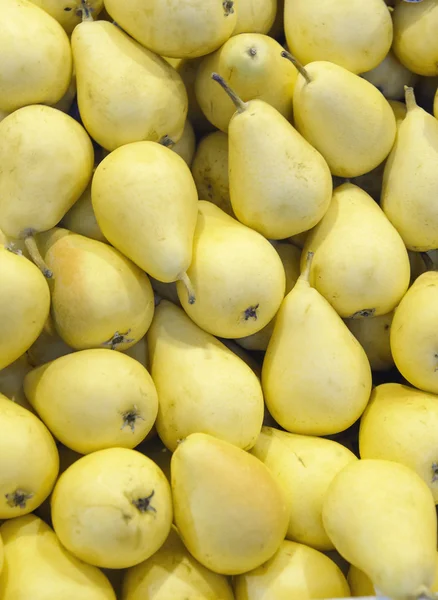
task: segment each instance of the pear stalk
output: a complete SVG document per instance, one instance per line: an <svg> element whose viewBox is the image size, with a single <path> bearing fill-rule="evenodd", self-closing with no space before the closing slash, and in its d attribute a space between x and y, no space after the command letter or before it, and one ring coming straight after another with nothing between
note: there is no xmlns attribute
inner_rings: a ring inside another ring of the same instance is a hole
<svg viewBox="0 0 438 600"><path fill-rule="evenodd" d="M435 271L436 269L432 259L431 259L430 255L426 252L420 252L421 257L423 261L427 271Z"/></svg>
<svg viewBox="0 0 438 600"><path fill-rule="evenodd" d="M94 20L91 13L92 13L92 9L89 4L88 0L81 0L81 6L79 10L82 12L82 22L93 22Z"/></svg>
<svg viewBox="0 0 438 600"><path fill-rule="evenodd" d="M242 101L240 97L235 93L220 75L216 73L212 73L211 77L215 81L220 84L235 105L237 112L242 113L247 109L246 103Z"/></svg>
<svg viewBox="0 0 438 600"><path fill-rule="evenodd" d="M307 83L311 83L312 80L307 71L304 67L292 54L287 51L282 51L281 56L284 58L288 59L297 69L302 76L303 76Z"/></svg>
<svg viewBox="0 0 438 600"><path fill-rule="evenodd" d="M404 86L405 94L405 100L408 112L416 108L417 108L418 105L417 105L413 88L408 86Z"/></svg>
<svg viewBox="0 0 438 600"><path fill-rule="evenodd" d="M305 267L300 277L300 278L308 283L309 283L311 266L314 256L314 252L309 251L307 254Z"/></svg>
<svg viewBox="0 0 438 600"><path fill-rule="evenodd" d="M32 260L35 264L41 271L46 278L49 279L53 278L53 273L48 267L44 261L40 253L35 240L33 233L25 238L24 242L27 249Z"/></svg>
<svg viewBox="0 0 438 600"><path fill-rule="evenodd" d="M185 272L180 275L179 279L184 285L187 291L188 295L188 301L190 305L194 304L196 301L196 297L194 289L189 277L188 276L186 272Z"/></svg>

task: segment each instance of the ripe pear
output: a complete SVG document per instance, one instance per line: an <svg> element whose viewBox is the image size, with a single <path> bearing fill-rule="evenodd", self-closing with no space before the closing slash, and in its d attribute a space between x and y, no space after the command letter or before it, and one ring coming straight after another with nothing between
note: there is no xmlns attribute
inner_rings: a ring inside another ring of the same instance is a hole
<svg viewBox="0 0 438 600"><path fill-rule="evenodd" d="M159 141L166 136L176 143L181 138L187 113L187 94L181 78L175 70L163 59L134 41L115 24L104 21L90 22L86 21L77 26L72 35L72 46L78 89L78 104L82 120L88 132L104 148L111 151L126 144L143 140Z"/></svg>
<svg viewBox="0 0 438 600"><path fill-rule="evenodd" d="M146 368L133 358L109 349L91 349L73 353L36 368L27 375L24 382L24 390L27 398L42 420L57 439L66 446L81 454L85 454L110 447L134 448L145 438L154 424L158 409L158 398L155 386Z"/></svg>
<svg viewBox="0 0 438 600"><path fill-rule="evenodd" d="M393 35L393 27L390 13L383 0L327 0L322 3L318 0L285 0L284 25L288 49L303 64L322 60L337 64L354 73L361 73L373 69L384 59L391 47Z"/></svg>
<svg viewBox="0 0 438 600"><path fill-rule="evenodd" d="M285 291L285 272L279 255L268 241L257 232L243 225L208 201L198 201L198 217L194 239L193 258L187 273L197 295L196 303L191 304L182 281L178 281L177 286L178 295L182 306L188 315L196 324L207 332L219 337L228 338L244 337L262 329L275 315L282 301Z"/></svg>
<svg viewBox="0 0 438 600"><path fill-rule="evenodd" d="M11 364L30 348L41 332L50 310L50 292L46 280L37 267L25 257L15 253L0 244L0 320L1 324L0 347L0 370Z"/></svg>
<svg viewBox="0 0 438 600"><path fill-rule="evenodd" d="M405 103L395 100L389 100L389 103L394 113L396 120L397 130L406 117L407 113L407 108ZM379 199L380 201L380 194Z"/></svg>
<svg viewBox="0 0 438 600"><path fill-rule="evenodd" d="M159 467L148 458L135 450L124 448L110 448L88 454L72 464L58 479L52 495L52 516L55 532L63 546L78 558L92 565L114 569L129 568L147 559L159 549L168 536L172 522L172 501L169 483Z"/></svg>
<svg viewBox="0 0 438 600"><path fill-rule="evenodd" d="M386 371L390 369L394 366L394 362L391 351L390 342L390 330L394 313L391 312L387 314L374 317L358 319L346 319L345 321L347 326L359 342L366 352L372 371Z"/></svg>
<svg viewBox="0 0 438 600"><path fill-rule="evenodd" d="M365 352L327 300L309 284L309 275L313 254L308 252L307 265L291 292L285 298L277 315L273 334L270 340L263 363L262 382L266 405L276 422L283 428L293 433L322 436L338 433L348 428L360 417L369 399L371 388L371 371Z"/></svg>
<svg viewBox="0 0 438 600"><path fill-rule="evenodd" d="M420 275L415 281L401 301L395 312L391 329L390 341L392 354L396 365L403 377L410 383L416 387L427 392L438 394L438 350L435 332L438 325L438 312L436 306L438 299L438 272L432 271Z"/></svg>
<svg viewBox="0 0 438 600"><path fill-rule="evenodd" d="M2 57L0 67L0 110L10 112L31 104L53 104L59 101L67 90L72 76L72 56L68 37L59 24L43 10L26 0L0 0L0 11L2 16L0 24L0 56Z"/></svg>
<svg viewBox="0 0 438 600"><path fill-rule="evenodd" d="M65 0L63 3L58 0L30 0L32 3L37 5L59 22L67 33L71 34L77 25L87 18L95 18L101 13L104 4L103 0Z"/></svg>
<svg viewBox="0 0 438 600"><path fill-rule="evenodd" d="M182 136L177 143L171 146L172 151L179 155L186 163L190 167L192 162L195 151L196 144L195 135L193 127L188 119L186 119Z"/></svg>
<svg viewBox="0 0 438 600"><path fill-rule="evenodd" d="M377 204L367 193L357 186L347 183L335 189L330 207L325 216L307 237L302 256L302 267L304 266L306 253L310 251L315 254L310 275L310 282L332 305L342 318L359 318L386 314L395 308L407 290L410 279L410 266L408 254L400 236Z"/></svg>
<svg viewBox="0 0 438 600"><path fill-rule="evenodd" d="M31 406L24 395L23 384L25 376L32 368L28 360L27 353L26 353L8 366L0 370L0 394L2 394L15 403L32 412L34 412Z"/></svg>
<svg viewBox="0 0 438 600"><path fill-rule="evenodd" d="M431 489L436 504L438 504L438 444L436 434L438 423L438 397L397 383L389 383L376 386L372 393L370 402L361 418L359 437L359 445L361 458L381 459L394 461L405 465L415 471Z"/></svg>
<svg viewBox="0 0 438 600"><path fill-rule="evenodd" d="M407 116L399 126L397 140L385 166L381 200L383 210L401 236L408 249L416 251L432 250L438 247L438 211L431 200L438 192L438 173L436 166L438 159L438 120L416 104L413 88L406 88Z"/></svg>
<svg viewBox="0 0 438 600"><path fill-rule="evenodd" d="M394 31L394 38L393 49L399 60L411 71L420 75L430 77L438 75L438 39L435 33L438 27L438 3L434 0L423 0L419 3L397 2L393 13Z"/></svg>
<svg viewBox="0 0 438 600"><path fill-rule="evenodd" d="M362 74L361 76L378 88L387 99L399 100L404 98L404 86L414 86L418 80L418 76L410 71L403 65L399 61L391 50L383 60L373 69Z"/></svg>
<svg viewBox="0 0 438 600"><path fill-rule="evenodd" d="M52 285L52 308L51 313L56 330L65 343L75 349L106 347L123 350L140 340L146 332L152 320L154 308L154 301L152 288L146 274L116 249L108 245L68 231L64 229L56 228L37 237L38 245L46 263L55 276Z"/></svg>
<svg viewBox="0 0 438 600"><path fill-rule="evenodd" d="M310 229L318 223L327 211L332 196L332 178L326 161L295 129L277 110L265 102L257 99L244 103L217 73L211 76L223 87L236 106L236 111L229 124L229 180L231 204L238 220L270 239L283 239Z"/></svg>
<svg viewBox="0 0 438 600"><path fill-rule="evenodd" d="M91 182L90 182L83 194L65 215L60 224L67 229L73 232L92 239L102 242L108 242L102 233L97 222L92 205L91 194Z"/></svg>
<svg viewBox="0 0 438 600"><path fill-rule="evenodd" d="M232 37L217 51L204 58L198 69L195 85L195 93L200 106L205 115L214 126L226 133L231 119L237 109L231 99L218 91L217 86L211 77L212 72L218 73L231 88L245 101L256 99L263 100L278 110L286 119L291 120L293 111L292 100L294 87L298 73L294 65L282 59L281 54L283 48L278 42L268 36L257 33L244 33Z"/></svg>
<svg viewBox="0 0 438 600"><path fill-rule="evenodd" d="M54 439L44 424L33 413L0 394L0 420L1 424L0 441L0 468L2 475L0 485L0 519L8 519L29 513L36 509L49 495L58 475L59 463L59 457Z"/></svg>
<svg viewBox="0 0 438 600"><path fill-rule="evenodd" d="M289 524L286 538L302 543L320 550L331 550L335 547L324 530L322 519L322 507L327 489L336 474L352 461L357 460L356 456L348 449L335 441L306 435L298 435L264 426L251 453L264 463L278 482L284 489L289 507Z"/></svg>
<svg viewBox="0 0 438 600"><path fill-rule="evenodd" d="M122 3L118 0L105 0L105 8L114 20L131 36L147 48L162 56L178 58L193 58L206 55L220 47L232 34L237 22L237 11L232 0L168 0L164 3L160 0L149 0L146 4L140 0L127 0Z"/></svg>
<svg viewBox="0 0 438 600"><path fill-rule="evenodd" d="M199 198L207 200L213 203L230 216L234 216L233 210L231 204L229 192L228 155L228 135L220 131L215 131L202 138L197 147L191 168L193 177L198 191Z"/></svg>
<svg viewBox="0 0 438 600"><path fill-rule="evenodd" d="M171 475L175 522L185 546L200 563L214 572L229 575L237 575L258 567L271 558L278 549L286 533L288 517L288 508L281 488L264 465L260 461L243 450L227 442L203 433L195 433L187 437L174 452L171 461Z"/></svg>
<svg viewBox="0 0 438 600"><path fill-rule="evenodd" d="M193 238L196 224L198 199L196 187L188 167L182 158L161 144L145 141L126 145L106 157L97 167L92 184L92 204L99 225L106 239L136 264L154 278L167 283L183 278L187 284L186 272L192 260ZM194 301L193 291L190 291L190 301Z"/></svg>
<svg viewBox="0 0 438 600"><path fill-rule="evenodd" d="M176 528L172 527L169 536L161 548L151 557L142 563L126 571L123 586L123 600L142 600L152 597L156 600L178 600L194 598L205 600L234 600L233 592L230 584L224 576L214 573L203 566L187 551L178 534Z"/></svg>
<svg viewBox="0 0 438 600"><path fill-rule="evenodd" d="M394 598L418 597L422 592L427 594L435 578L437 545L437 520L434 501L429 488L416 473L404 465L384 460L363 459L349 464L335 477L328 489L323 508L323 522L327 533L342 556L369 576L379 594Z"/></svg>
<svg viewBox="0 0 438 600"><path fill-rule="evenodd" d="M68 600L115 600L116 596L109 581L100 570L79 560L69 553L60 543L53 530L35 515L27 515L3 523L0 529L0 534L4 541L5 569L0 578L0 595L3 600L17 600L27 598L38 600L54 600L61 598Z"/></svg>
<svg viewBox="0 0 438 600"><path fill-rule="evenodd" d="M369 82L340 66L326 61L315 61L302 67L295 86L293 101L295 126L304 138L324 156L333 175L349 178L365 174L380 165L388 155L394 143L396 132L396 122L392 109L382 93Z"/></svg>
<svg viewBox="0 0 438 600"><path fill-rule="evenodd" d="M338 566L329 558L320 552L305 545L289 541L283 541L277 553L263 565L247 573L236 577L234 587L236 600L257 600L262 597L276 599L298 598L302 599L331 598L342 598L350 596L350 591L347 581Z"/></svg>
<svg viewBox="0 0 438 600"><path fill-rule="evenodd" d="M255 33L268 34L273 26L277 12L277 0L238 0L237 15L237 22L232 36L243 33Z"/></svg>
<svg viewBox="0 0 438 600"><path fill-rule="evenodd" d="M179 441L196 432L208 433L246 450L252 447L256 441L261 429L264 411L263 395L258 378L246 364L218 340L198 327L183 311L168 301L162 300L156 309L151 327L147 335L152 377L157 388L159 400L159 410L156 425L158 433L164 444L172 451L176 449Z"/></svg>

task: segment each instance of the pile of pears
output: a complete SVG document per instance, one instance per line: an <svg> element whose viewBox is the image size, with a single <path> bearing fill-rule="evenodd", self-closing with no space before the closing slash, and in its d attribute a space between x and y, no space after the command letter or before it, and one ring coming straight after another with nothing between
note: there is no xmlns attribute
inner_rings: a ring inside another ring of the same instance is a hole
<svg viewBox="0 0 438 600"><path fill-rule="evenodd" d="M372 596L404 600L431 600L438 591L438 0L0 0L0 600L313 600Z"/></svg>

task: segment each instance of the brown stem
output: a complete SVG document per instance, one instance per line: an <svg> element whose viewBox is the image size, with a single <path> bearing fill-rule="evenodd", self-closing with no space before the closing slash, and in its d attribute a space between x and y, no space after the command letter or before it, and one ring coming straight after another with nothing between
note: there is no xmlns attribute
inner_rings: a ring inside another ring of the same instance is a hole
<svg viewBox="0 0 438 600"><path fill-rule="evenodd" d="M405 103L406 101L407 110L410 111L414 109L418 106L416 102L414 90L413 88L408 86L404 86L405 96Z"/></svg>
<svg viewBox="0 0 438 600"><path fill-rule="evenodd" d="M231 88L225 81L223 77L216 73L212 73L211 78L218 83L219 83L228 95L234 104L236 108L237 112L242 113L247 109L247 104L241 100L241 99Z"/></svg>
<svg viewBox="0 0 438 600"><path fill-rule="evenodd" d="M187 291L188 295L188 301L191 305L195 303L196 301L196 297L194 289L192 284L186 272L185 272L180 275L179 279L184 285Z"/></svg>
<svg viewBox="0 0 438 600"><path fill-rule="evenodd" d="M427 252L420 252L420 255L425 265L426 269L426 271L435 271L436 269L433 261L430 256Z"/></svg>
<svg viewBox="0 0 438 600"><path fill-rule="evenodd" d="M314 256L314 252L309 251L307 254L305 267L303 271L299 277L309 283L311 266Z"/></svg>
<svg viewBox="0 0 438 600"><path fill-rule="evenodd" d="M92 22L94 21L92 15L92 9L89 4L88 0L81 0L81 6L79 10L80 11L82 12L82 22Z"/></svg>
<svg viewBox="0 0 438 600"><path fill-rule="evenodd" d="M46 278L49 279L53 278L53 273L46 264L43 259L40 253L35 240L33 234L29 234L24 240L26 248L32 260L35 264L41 271Z"/></svg>
<svg viewBox="0 0 438 600"><path fill-rule="evenodd" d="M285 50L281 52L282 57L287 59L294 64L294 65L302 76L303 76L307 83L311 83L312 80L307 71L304 67L292 54Z"/></svg>

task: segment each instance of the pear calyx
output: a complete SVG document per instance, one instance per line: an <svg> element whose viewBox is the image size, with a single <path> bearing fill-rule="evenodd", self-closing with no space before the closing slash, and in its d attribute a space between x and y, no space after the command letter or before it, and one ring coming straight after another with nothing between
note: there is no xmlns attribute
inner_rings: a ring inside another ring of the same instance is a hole
<svg viewBox="0 0 438 600"><path fill-rule="evenodd" d="M352 319L357 319L370 317L374 316L376 309L374 308L366 308L368 309L363 309L356 312L347 318Z"/></svg>
<svg viewBox="0 0 438 600"><path fill-rule="evenodd" d="M33 230L29 230L31 231L26 232L26 236L24 241L27 250L32 260L35 264L40 270L47 279L53 279L53 273L46 264L41 255L37 246L34 236Z"/></svg>
<svg viewBox="0 0 438 600"><path fill-rule="evenodd" d="M159 144L160 144L168 148L173 148L174 145L175 147L175 142L166 134L159 140Z"/></svg>
<svg viewBox="0 0 438 600"><path fill-rule="evenodd" d="M414 90L413 88L405 85L404 87L405 95L405 101L407 109L408 112L416 108L418 108L416 101Z"/></svg>
<svg viewBox="0 0 438 600"><path fill-rule="evenodd" d="M312 80L307 71L301 63L289 52L285 50L281 52L281 56L284 58L288 59L296 68L302 76L303 76L307 83L311 83Z"/></svg>
<svg viewBox="0 0 438 600"><path fill-rule="evenodd" d="M255 322L258 318L258 316L257 311L259 307L259 304L257 304L247 308L244 312L244 320L247 321L252 318Z"/></svg>
<svg viewBox="0 0 438 600"><path fill-rule="evenodd" d="M26 508L27 501L31 499L35 495L31 493L25 491L21 489L18 489L11 493L5 494L5 496L7 503L10 507L18 507L22 509Z"/></svg>
<svg viewBox="0 0 438 600"><path fill-rule="evenodd" d="M133 434L135 431L135 427L136 423L139 419L144 421L144 419L141 415L136 404L132 408L122 413L122 417L123 423L121 429L122 431L127 425L131 430Z"/></svg>
<svg viewBox="0 0 438 600"><path fill-rule="evenodd" d="M153 497L155 493L154 489L149 496L145 497L138 498L132 501L132 503L141 513L152 512L157 512L155 508L151 505L151 500Z"/></svg>
<svg viewBox="0 0 438 600"><path fill-rule="evenodd" d="M223 77L222 77L217 73L212 73L211 78L218 83L219 83L228 95L234 104L238 113L243 113L247 108L247 104L241 100L241 99L231 88L225 81Z"/></svg>
<svg viewBox="0 0 438 600"><path fill-rule="evenodd" d="M234 13L234 1L232 0L224 0L222 4L223 5L224 13L225 17L226 17Z"/></svg>
<svg viewBox="0 0 438 600"><path fill-rule="evenodd" d="M182 282L186 289L188 294L188 303L191 305L195 303L196 301L196 297L194 289L192 284L186 272L185 272L180 275L178 279Z"/></svg>
<svg viewBox="0 0 438 600"><path fill-rule="evenodd" d="M127 332L123 333L116 331L112 337L101 345L105 347L109 347L113 350L116 350L119 345L125 343L131 343L135 341L134 338L129 338L127 337L131 330L130 328Z"/></svg>

